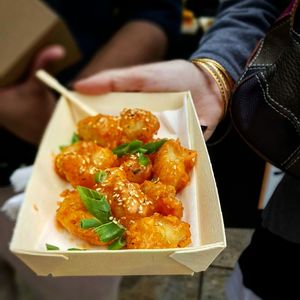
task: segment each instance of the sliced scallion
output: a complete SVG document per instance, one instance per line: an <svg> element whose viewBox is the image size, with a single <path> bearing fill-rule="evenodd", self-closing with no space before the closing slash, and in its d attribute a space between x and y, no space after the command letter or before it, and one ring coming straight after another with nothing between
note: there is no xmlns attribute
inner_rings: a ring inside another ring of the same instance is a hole
<svg viewBox="0 0 300 300"><path fill-rule="evenodd" d="M85 187L79 186L78 185L77 189L80 195L80 197L87 210L98 219L102 224L108 222L111 215L110 205L109 204L106 199L106 196L101 194L94 190Z"/></svg>
<svg viewBox="0 0 300 300"><path fill-rule="evenodd" d="M95 230L101 242L107 242L119 237L125 232L125 228L121 225L117 223L113 222L108 222L110 223L107 223L95 228Z"/></svg>
<svg viewBox="0 0 300 300"><path fill-rule="evenodd" d="M82 219L81 218L80 223L81 228L86 229L87 229L100 226L101 225L103 224L97 219Z"/></svg>
<svg viewBox="0 0 300 300"><path fill-rule="evenodd" d="M108 175L105 171L101 171L96 173L94 178L96 183L101 183L105 181Z"/></svg>
<svg viewBox="0 0 300 300"><path fill-rule="evenodd" d="M60 248L54 245L46 243L46 249L51 251L54 250L60 250Z"/></svg>
<svg viewBox="0 0 300 300"><path fill-rule="evenodd" d="M124 239L123 235L122 235L111 244L108 247L109 250L118 250L123 248L126 244L125 240Z"/></svg>

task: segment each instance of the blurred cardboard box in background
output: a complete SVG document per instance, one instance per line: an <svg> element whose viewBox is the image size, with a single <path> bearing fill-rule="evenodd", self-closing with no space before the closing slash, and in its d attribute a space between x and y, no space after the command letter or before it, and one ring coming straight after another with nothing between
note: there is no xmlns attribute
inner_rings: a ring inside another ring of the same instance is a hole
<svg viewBox="0 0 300 300"><path fill-rule="evenodd" d="M30 64L34 56L39 50L48 45L55 44L60 44L64 46L66 50L66 57L63 59L52 64L48 70L52 73L56 73L79 60L80 56L79 50L71 34L61 19L48 7L38 0L0 0L0 87L6 86L14 83L23 76Z"/></svg>

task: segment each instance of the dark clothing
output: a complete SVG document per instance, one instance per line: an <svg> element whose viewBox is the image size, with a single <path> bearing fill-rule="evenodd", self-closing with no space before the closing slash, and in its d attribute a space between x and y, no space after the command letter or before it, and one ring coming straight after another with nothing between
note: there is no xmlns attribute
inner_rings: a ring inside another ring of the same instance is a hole
<svg viewBox="0 0 300 300"><path fill-rule="evenodd" d="M230 73L234 80L237 80L241 75L245 67L246 63L257 43L264 35L266 31L279 15L282 10L289 4L288 0L235 0L223 0L217 15L217 20L215 24L201 40L199 48L191 57L209 57L219 62Z"/></svg>
<svg viewBox="0 0 300 300"><path fill-rule="evenodd" d="M93 54L113 36L116 31L126 23L133 20L145 20L155 24L161 28L166 33L171 47L179 35L180 30L181 10L181 5L179 0L147 0L143 1L135 0L87 0L83 5L81 1L63 0L43 0L57 12L66 23L78 44L83 56L82 60L75 66L64 72L59 79L63 82L73 77L90 59Z"/></svg>
<svg viewBox="0 0 300 300"><path fill-rule="evenodd" d="M211 139L208 142L208 149L212 163L220 196L225 225L231 227L254 228L260 221L260 212L257 207L257 203L259 198L265 163L261 158L248 147L235 131L230 129L230 119L229 116L220 123ZM241 76L247 61L254 49L258 41L262 38L269 27L279 15L281 10L287 5L288 1L248 0L239 1L235 0L226 0L220 5L215 24L201 40L198 50L193 53L192 58L199 57L208 57L214 59L222 64L236 81ZM232 170L230 176L228 176L228 170Z"/></svg>
<svg viewBox="0 0 300 300"><path fill-rule="evenodd" d="M64 84L74 77L91 58L124 23L133 20L146 20L155 24L162 28L168 37L170 46L174 43L179 34L181 18L181 0L147 0L143 1L133 0L89 0L84 2L67 0L46 0L50 7L65 21L74 37L82 53L82 60L78 63L59 74L58 79ZM9 177L12 172L23 164L28 165L33 163L36 151L36 147L19 139L15 136L4 129L0 128L1 149L0 156L0 186L9 184Z"/></svg>
<svg viewBox="0 0 300 300"><path fill-rule="evenodd" d="M290 175L285 175L277 187L265 209L263 212L263 225L267 228L272 232L292 242L300 244L300 182L299 178L294 177Z"/></svg>
<svg viewBox="0 0 300 300"><path fill-rule="evenodd" d="M193 54L192 58L197 57L208 57L214 59L222 64L236 81L242 73L246 63L257 43L263 36L272 23L278 18L290 1L279 1L247 0L239 1L230 0L222 2L216 23L202 40L199 49ZM263 214L266 218L263 223L270 231L294 242L300 243L300 222L297 226L300 210L300 183L299 179L292 178L286 176L277 189ZM296 29L300 23L296 21ZM289 193L285 192L289 188Z"/></svg>
<svg viewBox="0 0 300 300"><path fill-rule="evenodd" d="M293 274L300 266L299 254L300 246L300 179L286 174L276 189L263 212L262 226L257 227L250 244L242 254L239 260L240 268L242 272L244 285L263 299L293 299L298 298L297 279ZM224 66L235 80L239 78L258 41L263 37L266 31L290 3L290 1L262 0L245 0L241 1L225 0L221 6L219 15L215 24L201 42L198 50L193 54L192 58L205 57L214 59ZM296 15L295 28L299 33L300 27L299 8Z"/></svg>
<svg viewBox="0 0 300 300"><path fill-rule="evenodd" d="M243 275L243 282L244 286L254 291L256 295L265 300L273 300L300 299L299 298L298 276L294 274L300 267L300 244L296 244L283 239L267 230L265 228L259 227L254 233L250 244L242 254L239 260L239 265Z"/></svg>

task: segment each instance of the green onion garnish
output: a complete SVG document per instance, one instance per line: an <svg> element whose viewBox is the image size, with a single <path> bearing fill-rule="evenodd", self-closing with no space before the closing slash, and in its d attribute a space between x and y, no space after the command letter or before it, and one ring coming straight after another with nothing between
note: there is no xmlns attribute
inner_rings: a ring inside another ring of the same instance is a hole
<svg viewBox="0 0 300 300"><path fill-rule="evenodd" d="M108 242L116 239L120 239L123 235L126 229L120 224L114 221L110 221L113 219L109 203L107 201L105 196L101 194L94 190L89 189L78 185L77 189L80 195L80 197L87 210L97 218L95 219L81 219L80 224L83 229L93 228L98 236L101 242ZM113 250L118 248L116 247L121 247L121 244L125 244L125 241L120 241L118 246L117 241L113 242L114 246L111 246Z"/></svg>
<svg viewBox="0 0 300 300"><path fill-rule="evenodd" d="M111 244L108 247L109 250L118 250L122 248L126 245L126 241L125 243L124 239L123 235L117 239Z"/></svg>
<svg viewBox="0 0 300 300"><path fill-rule="evenodd" d="M139 164L143 166L147 166L148 165L150 161L149 158L142 153L138 153L138 158Z"/></svg>
<svg viewBox="0 0 300 300"><path fill-rule="evenodd" d="M76 142L80 141L80 138L78 134L74 133L73 134L71 140L71 144L78 143Z"/></svg>
<svg viewBox="0 0 300 300"><path fill-rule="evenodd" d="M119 157L121 157L127 154L132 154L138 152L138 150L143 144L142 142L138 140L134 140L129 143L126 143L119 146L113 149L112 152L118 156Z"/></svg>
<svg viewBox="0 0 300 300"><path fill-rule="evenodd" d="M54 245L46 243L46 249L49 250L60 250L60 248Z"/></svg>
<svg viewBox="0 0 300 300"><path fill-rule="evenodd" d="M59 147L60 151L62 151L68 146L66 145L60 145Z"/></svg>
<svg viewBox="0 0 300 300"><path fill-rule="evenodd" d="M129 143L127 143L120 145L112 150L114 154L115 154L119 157L121 157L128 154L140 153L147 154L151 154L156 152L167 140L168 139L163 139L156 142L151 142L144 144L140 141L139 140L135 140Z"/></svg>
<svg viewBox="0 0 300 300"><path fill-rule="evenodd" d="M102 224L105 223L109 222L109 218L111 214L110 206L106 199L106 196L101 194L94 190L86 188L87 187L78 186L77 189L80 195L80 197L87 210L99 220Z"/></svg>
<svg viewBox="0 0 300 300"><path fill-rule="evenodd" d="M97 219L82 219L81 218L80 223L81 228L86 229L100 226L101 225L103 224Z"/></svg>
<svg viewBox="0 0 300 300"><path fill-rule="evenodd" d="M75 248L68 248L67 251L85 251L85 249Z"/></svg>
<svg viewBox="0 0 300 300"><path fill-rule="evenodd" d="M113 222L108 222L110 223L107 223L95 228L95 230L100 239L101 242L107 242L119 237L125 232L125 228L121 225L117 223Z"/></svg>
<svg viewBox="0 0 300 300"><path fill-rule="evenodd" d="M97 173L96 173L94 178L96 183L101 183L105 181L108 175L105 171L101 171Z"/></svg>
<svg viewBox="0 0 300 300"><path fill-rule="evenodd" d="M166 139L162 139L156 142L150 142L144 145L143 148L145 148L147 150L146 154L152 154L158 151L158 149L168 140Z"/></svg>

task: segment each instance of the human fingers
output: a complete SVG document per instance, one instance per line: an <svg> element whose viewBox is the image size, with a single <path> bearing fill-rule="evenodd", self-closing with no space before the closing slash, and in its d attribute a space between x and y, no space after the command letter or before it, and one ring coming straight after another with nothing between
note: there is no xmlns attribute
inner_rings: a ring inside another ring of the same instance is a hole
<svg viewBox="0 0 300 300"><path fill-rule="evenodd" d="M113 92L146 91L150 91L153 87L154 82L152 74L150 74L149 69L149 65L120 69L117 69L106 71L101 72L95 75L85 79L79 81L74 84L74 89L81 93L88 94L101 94L109 92Z"/></svg>
<svg viewBox="0 0 300 300"><path fill-rule="evenodd" d="M53 62L62 59L65 55L65 50L63 46L57 45L52 45L43 49L38 53L34 59L30 69L30 75L34 76L36 71L36 70L41 69L47 68L48 65Z"/></svg>
<svg viewBox="0 0 300 300"><path fill-rule="evenodd" d="M116 69L114 70L105 71L97 74L86 79L84 79L74 83L73 88L77 91L84 94L102 94L115 91L139 91L141 87L142 78L129 73L131 72L127 69Z"/></svg>
<svg viewBox="0 0 300 300"><path fill-rule="evenodd" d="M77 82L73 85L74 89L81 93L88 94L101 94L114 91L133 91L156 92L179 91L188 88L183 86L180 71L182 63L187 63L183 61L172 61L148 64L127 68L110 70L101 72L95 75Z"/></svg>

